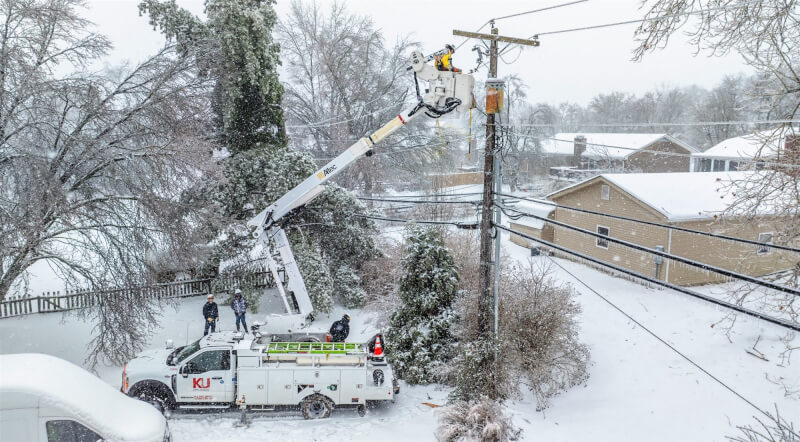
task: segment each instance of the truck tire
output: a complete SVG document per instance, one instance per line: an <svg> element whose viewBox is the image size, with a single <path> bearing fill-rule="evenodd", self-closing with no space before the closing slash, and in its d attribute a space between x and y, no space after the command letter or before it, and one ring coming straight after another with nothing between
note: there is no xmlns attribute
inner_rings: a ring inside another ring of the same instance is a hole
<svg viewBox="0 0 800 442"><path fill-rule="evenodd" d="M314 394L305 398L300 404L303 415L305 419L322 419L330 417L334 405L331 400L324 396L319 394Z"/></svg>
<svg viewBox="0 0 800 442"><path fill-rule="evenodd" d="M163 414L175 407L174 399L166 386L158 383L147 383L140 385L138 384L133 387L129 393L130 396L148 403L153 406Z"/></svg>

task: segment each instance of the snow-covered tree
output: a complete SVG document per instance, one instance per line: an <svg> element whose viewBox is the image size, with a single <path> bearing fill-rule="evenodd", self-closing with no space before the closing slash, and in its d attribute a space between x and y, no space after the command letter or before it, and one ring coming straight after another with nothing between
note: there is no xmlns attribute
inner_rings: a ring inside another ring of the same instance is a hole
<svg viewBox="0 0 800 442"><path fill-rule="evenodd" d="M286 141L281 103L283 89L279 81L277 68L280 64L279 46L273 39L272 33L277 21L273 0L205 0L206 22L176 5L174 1L144 0L139 5L140 12L148 14L152 25L161 29L166 36L176 40L187 56L191 57L216 81L216 89L213 96L221 142L232 154L265 145L284 146Z"/></svg>
<svg viewBox="0 0 800 442"><path fill-rule="evenodd" d="M311 238L298 234L293 234L290 238L292 245L294 255L308 291L313 305L316 311L328 313L333 308L333 290L334 282L331 276L329 268L323 260L319 250L319 246Z"/></svg>
<svg viewBox="0 0 800 442"><path fill-rule="evenodd" d="M333 274L333 279L335 292L341 301L342 305L348 308L357 308L362 307L365 301L366 294L364 290L361 286L361 279L352 267L345 265L337 267Z"/></svg>
<svg viewBox="0 0 800 442"><path fill-rule="evenodd" d="M398 376L410 383L429 383L437 380L437 372L452 356L454 345L451 325L456 318L453 307L458 293L458 274L452 254L446 247L440 232L433 229L414 228L409 235L407 248L402 262L405 272L400 282L399 294L402 304L392 315L387 338L388 353Z"/></svg>

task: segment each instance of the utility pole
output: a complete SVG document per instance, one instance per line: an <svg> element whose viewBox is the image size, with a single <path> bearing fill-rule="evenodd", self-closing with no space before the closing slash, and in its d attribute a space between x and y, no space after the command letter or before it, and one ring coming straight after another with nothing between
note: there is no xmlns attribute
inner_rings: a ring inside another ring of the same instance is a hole
<svg viewBox="0 0 800 442"><path fill-rule="evenodd" d="M492 287L491 267L492 261L492 233L493 195L495 183L495 175L499 175L500 158L495 164L496 137L495 114L488 114L486 125L486 145L484 163L483 201L482 205L479 279L479 285L481 292L479 303L478 323L481 336L488 337L492 335L492 331L497 332L497 283L493 292ZM539 39L525 39L502 36L498 35L498 30L491 21L491 34L486 34L456 30L453 31L453 35L489 41L489 79L497 79L498 42L502 42L532 46L539 46ZM494 256L495 263L499 257L499 247Z"/></svg>

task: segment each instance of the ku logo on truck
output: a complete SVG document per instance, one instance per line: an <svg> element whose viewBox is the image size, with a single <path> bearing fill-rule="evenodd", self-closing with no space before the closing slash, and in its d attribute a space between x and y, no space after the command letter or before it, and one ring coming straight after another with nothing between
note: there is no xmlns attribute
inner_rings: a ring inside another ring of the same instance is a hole
<svg viewBox="0 0 800 442"><path fill-rule="evenodd" d="M193 378L193 389L206 389L210 387L210 378Z"/></svg>

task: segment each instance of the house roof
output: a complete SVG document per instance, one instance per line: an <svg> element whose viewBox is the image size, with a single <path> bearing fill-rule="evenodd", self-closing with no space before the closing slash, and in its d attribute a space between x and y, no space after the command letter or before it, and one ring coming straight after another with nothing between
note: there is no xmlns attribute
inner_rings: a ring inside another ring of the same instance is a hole
<svg viewBox="0 0 800 442"><path fill-rule="evenodd" d="M752 182L754 171L742 172L718 172L652 173L604 174L592 178L547 195L547 199L553 199L578 190L594 180L603 180L612 184L661 214L670 222L711 219L728 209L734 201L735 189Z"/></svg>
<svg viewBox="0 0 800 442"><path fill-rule="evenodd" d="M787 130L767 130L727 139L715 145L703 152L693 154L695 157L751 160L758 158L774 158L782 148Z"/></svg>
<svg viewBox="0 0 800 442"><path fill-rule="evenodd" d="M547 204L543 204L524 200L520 200L515 206L517 208L525 212L531 213L540 217L546 218L555 210L555 206ZM512 222L537 229L542 229L546 222L539 219L527 217L522 217Z"/></svg>
<svg viewBox="0 0 800 442"><path fill-rule="evenodd" d="M542 141L542 151L549 154L572 155L574 151L574 138L581 135L587 138L587 147L582 156L589 157L619 159L624 159L640 150L645 148L662 139L676 143L691 153L698 152L695 148L665 133L583 133L557 133L550 139Z"/></svg>

